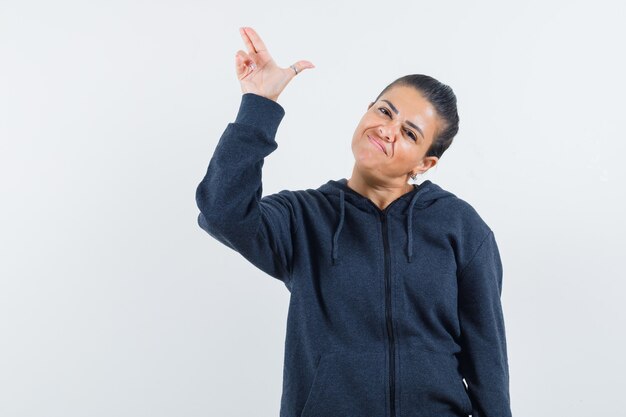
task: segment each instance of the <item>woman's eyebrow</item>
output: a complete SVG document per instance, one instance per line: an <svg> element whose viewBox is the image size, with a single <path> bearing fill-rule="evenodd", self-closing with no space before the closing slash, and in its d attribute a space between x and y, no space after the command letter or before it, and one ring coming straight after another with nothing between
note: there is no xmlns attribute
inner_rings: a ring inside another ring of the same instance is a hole
<svg viewBox="0 0 626 417"><path fill-rule="evenodd" d="M424 135L422 130L416 125L410 121L407 120L406 123L417 130L421 135L423 139L424 137ZM381 101L383 101L387 103L396 114L398 114L399 113L396 107L389 101L385 99L381 99Z"/></svg>

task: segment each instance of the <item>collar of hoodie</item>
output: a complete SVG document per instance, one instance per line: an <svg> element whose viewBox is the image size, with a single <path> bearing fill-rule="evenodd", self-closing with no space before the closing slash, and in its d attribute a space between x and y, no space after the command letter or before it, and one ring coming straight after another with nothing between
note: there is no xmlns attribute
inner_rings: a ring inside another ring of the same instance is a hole
<svg viewBox="0 0 626 417"><path fill-rule="evenodd" d="M367 210L376 210L377 216L388 210L391 206L395 210L396 206L407 207L401 203L408 201L408 208L406 212L406 223L407 244L406 251L407 261L411 264L413 257L413 213L414 209L422 209L429 206L440 198L454 195L428 180L426 180L419 185L415 185L413 190L399 197L390 204L385 210L381 210L373 201L348 187L346 177L337 181L331 179L320 191L331 194L338 195L339 199L339 219L333 234L332 243L332 261L333 265L337 264L340 255L339 246L339 237L343 228L345 216L345 204L346 195L349 196L350 202Z"/></svg>

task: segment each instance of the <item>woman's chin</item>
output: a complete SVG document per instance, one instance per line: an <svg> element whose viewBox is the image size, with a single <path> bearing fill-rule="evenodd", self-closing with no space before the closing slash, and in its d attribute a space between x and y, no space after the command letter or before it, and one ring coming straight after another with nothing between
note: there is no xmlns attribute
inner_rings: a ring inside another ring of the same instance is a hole
<svg viewBox="0 0 626 417"><path fill-rule="evenodd" d="M355 161L356 162L361 165L373 166L378 165L381 163L380 155L374 152L370 149L362 149L357 152L353 153Z"/></svg>
<svg viewBox="0 0 626 417"><path fill-rule="evenodd" d="M370 173L380 172L383 167L381 167L380 161L376 161L371 158L363 158L359 159L355 159L355 168L360 172L364 174Z"/></svg>

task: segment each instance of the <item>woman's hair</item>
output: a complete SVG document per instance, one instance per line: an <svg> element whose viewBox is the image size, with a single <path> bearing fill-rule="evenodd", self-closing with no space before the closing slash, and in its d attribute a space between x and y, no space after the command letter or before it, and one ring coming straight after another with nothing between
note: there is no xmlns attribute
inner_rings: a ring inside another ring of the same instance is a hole
<svg viewBox="0 0 626 417"><path fill-rule="evenodd" d="M445 151L451 144L459 129L459 118L456 103L456 97L451 87L438 81L434 78L427 75L419 74L411 74L397 79L387 86L378 96L374 102L375 102L386 92L396 86L405 86L412 87L422 94L434 107L442 124L441 128L436 131L433 142L427 151L425 156L435 156L440 158Z"/></svg>

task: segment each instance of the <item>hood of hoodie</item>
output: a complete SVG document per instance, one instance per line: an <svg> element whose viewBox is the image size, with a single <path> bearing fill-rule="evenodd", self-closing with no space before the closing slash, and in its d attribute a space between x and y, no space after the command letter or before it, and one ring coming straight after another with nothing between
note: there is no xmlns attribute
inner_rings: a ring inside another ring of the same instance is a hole
<svg viewBox="0 0 626 417"><path fill-rule="evenodd" d="M338 180L330 180L317 189L332 201L337 200L336 208L339 219L333 234L332 247L332 259L334 266L340 257L339 243L339 237L344 224L346 200L355 207L363 210L375 212L381 215L390 210L397 210L406 216L406 223L407 245L406 252L408 263L412 262L413 256L413 218L416 212L429 207L440 199L456 198L455 195L429 180L424 181L418 185L413 185L413 190L404 194L389 204L383 211L371 200L348 187L346 177Z"/></svg>

